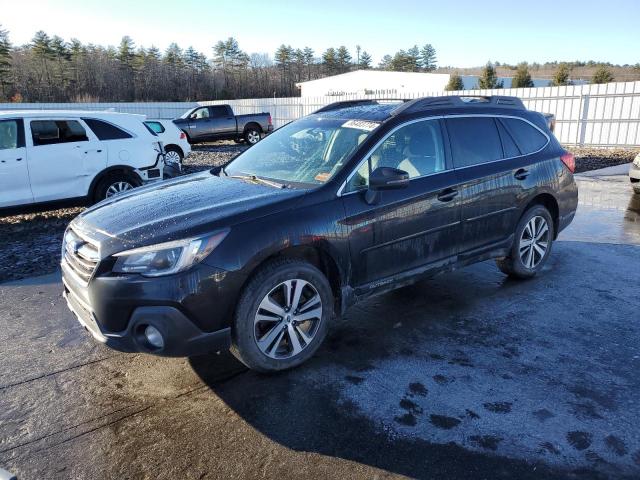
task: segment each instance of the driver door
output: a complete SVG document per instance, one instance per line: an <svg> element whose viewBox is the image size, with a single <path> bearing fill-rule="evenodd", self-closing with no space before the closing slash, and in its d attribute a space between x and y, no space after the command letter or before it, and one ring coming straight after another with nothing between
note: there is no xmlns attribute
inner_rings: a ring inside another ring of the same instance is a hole
<svg viewBox="0 0 640 480"><path fill-rule="evenodd" d="M445 154L441 124L438 118L411 122L397 128L382 140L347 182L342 198L346 214L345 223L348 232L353 270L353 285L371 289L393 282L395 276L405 273L411 274L455 260L460 229L460 201L455 189L456 179L455 174ZM368 204L365 198L370 172L381 166L398 168L410 174L409 188L379 192L377 204Z"/></svg>
<svg viewBox="0 0 640 480"><path fill-rule="evenodd" d="M201 140L211 136L213 131L213 119L211 118L210 107L200 107L193 112L189 117L189 137L194 140Z"/></svg>
<svg viewBox="0 0 640 480"><path fill-rule="evenodd" d="M0 120L0 207L7 207L28 204L34 201L31 189L27 161L27 151L25 147L23 119Z"/></svg>

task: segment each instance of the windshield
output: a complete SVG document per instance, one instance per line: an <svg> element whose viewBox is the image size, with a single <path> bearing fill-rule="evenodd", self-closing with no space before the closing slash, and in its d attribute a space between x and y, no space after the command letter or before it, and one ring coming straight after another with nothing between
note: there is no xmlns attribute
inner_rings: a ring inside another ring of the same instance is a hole
<svg viewBox="0 0 640 480"><path fill-rule="evenodd" d="M340 170L357 148L379 124L371 121L336 119L324 119L316 117L309 117L292 123L279 129L240 155L225 168L225 173L230 176L240 175L262 177L284 183L311 184L322 184L326 182Z"/></svg>

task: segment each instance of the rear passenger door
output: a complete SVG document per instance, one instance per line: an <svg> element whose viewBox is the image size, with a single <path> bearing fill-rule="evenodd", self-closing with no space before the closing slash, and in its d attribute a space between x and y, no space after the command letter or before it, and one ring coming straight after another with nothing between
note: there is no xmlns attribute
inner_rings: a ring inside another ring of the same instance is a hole
<svg viewBox="0 0 640 480"><path fill-rule="evenodd" d="M212 133L219 137L224 137L226 138L235 136L237 131L236 124L236 119L229 107L225 105L215 105L210 107Z"/></svg>
<svg viewBox="0 0 640 480"><path fill-rule="evenodd" d="M87 192L85 186L86 180L83 169L83 159L86 148L90 145L89 138L83 125L77 119L34 119L29 121L29 127L27 133L27 144L29 148L28 164L32 190L35 202L40 202L84 196Z"/></svg>
<svg viewBox="0 0 640 480"><path fill-rule="evenodd" d="M508 241L510 235L514 232L517 219L519 200L522 190L519 184L518 150L504 152L515 145L511 144L505 150L499 131L499 125L496 118L484 115L448 116L446 123L462 206L462 217L460 247L460 258L480 254ZM512 155L516 157L515 161L508 158Z"/></svg>

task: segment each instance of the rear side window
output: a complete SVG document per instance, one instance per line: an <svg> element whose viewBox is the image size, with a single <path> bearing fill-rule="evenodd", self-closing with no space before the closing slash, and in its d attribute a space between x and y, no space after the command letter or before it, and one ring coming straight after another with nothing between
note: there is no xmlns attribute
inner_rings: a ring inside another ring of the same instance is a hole
<svg viewBox="0 0 640 480"><path fill-rule="evenodd" d="M459 168L482 164L503 158L502 145L494 119L490 117L462 117L460 118L448 118L446 122L449 133L454 166Z"/></svg>
<svg viewBox="0 0 640 480"><path fill-rule="evenodd" d="M212 105L211 110L212 117L216 117L216 118L229 116L228 115L228 111L226 106L213 106Z"/></svg>
<svg viewBox="0 0 640 480"><path fill-rule="evenodd" d="M100 140L106 140L123 139L132 138L132 135L125 131L107 122L101 120L95 119L83 118L83 121L87 124L97 137Z"/></svg>
<svg viewBox="0 0 640 480"><path fill-rule="evenodd" d="M24 132L22 120L15 119L17 120L4 120L0 121L0 150L21 148L24 147Z"/></svg>
<svg viewBox="0 0 640 480"><path fill-rule="evenodd" d="M547 137L530 124L522 120L514 118L500 118L499 120L506 128L517 144L523 155L530 154L538 151L546 145L547 141Z"/></svg>
<svg viewBox="0 0 640 480"><path fill-rule="evenodd" d="M65 143L88 141L85 129L77 120L35 120L30 122L33 144L36 146Z"/></svg>
<svg viewBox="0 0 640 480"><path fill-rule="evenodd" d="M148 121L144 123L146 125L157 134L160 133L164 133L165 131L165 127L159 122L152 121Z"/></svg>
<svg viewBox="0 0 640 480"><path fill-rule="evenodd" d="M500 121L498 121L497 124L503 146L505 158L511 158L516 157L522 155L512 136L511 135Z"/></svg>

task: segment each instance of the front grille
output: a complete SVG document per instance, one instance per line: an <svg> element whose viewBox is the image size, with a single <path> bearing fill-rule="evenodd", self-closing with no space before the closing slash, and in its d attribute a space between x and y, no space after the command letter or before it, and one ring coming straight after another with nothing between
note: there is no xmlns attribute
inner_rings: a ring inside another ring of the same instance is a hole
<svg viewBox="0 0 640 480"><path fill-rule="evenodd" d="M63 260L83 283L86 285L92 277L99 262L99 255L97 247L77 235L72 229L68 229L64 236L63 245Z"/></svg>

